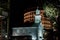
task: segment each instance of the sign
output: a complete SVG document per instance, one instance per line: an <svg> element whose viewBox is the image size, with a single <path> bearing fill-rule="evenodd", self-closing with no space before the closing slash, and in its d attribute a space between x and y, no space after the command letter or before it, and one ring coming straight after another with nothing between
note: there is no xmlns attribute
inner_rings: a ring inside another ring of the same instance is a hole
<svg viewBox="0 0 60 40"><path fill-rule="evenodd" d="M42 16L38 15L36 16L35 17L35 23L40 23L41 19L41 17Z"/></svg>

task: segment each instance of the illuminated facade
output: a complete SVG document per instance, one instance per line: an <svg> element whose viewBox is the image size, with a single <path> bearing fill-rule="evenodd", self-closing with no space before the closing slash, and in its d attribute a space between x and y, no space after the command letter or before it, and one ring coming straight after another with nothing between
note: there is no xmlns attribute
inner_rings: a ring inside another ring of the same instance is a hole
<svg viewBox="0 0 60 40"><path fill-rule="evenodd" d="M41 10L40 12L41 18L42 16L41 20L43 25L45 29L52 29L52 24L50 19L45 17L44 16L44 10ZM24 22L25 24L28 20L31 24L31 22L34 22L34 17L36 14L35 15L36 12L35 11L31 11L24 14Z"/></svg>

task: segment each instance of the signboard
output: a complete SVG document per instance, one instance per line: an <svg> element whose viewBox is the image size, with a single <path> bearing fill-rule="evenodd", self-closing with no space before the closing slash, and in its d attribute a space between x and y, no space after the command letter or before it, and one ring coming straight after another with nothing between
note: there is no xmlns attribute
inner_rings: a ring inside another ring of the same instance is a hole
<svg viewBox="0 0 60 40"><path fill-rule="evenodd" d="M38 15L36 16L35 17L35 23L40 23L41 19L41 17L42 16Z"/></svg>

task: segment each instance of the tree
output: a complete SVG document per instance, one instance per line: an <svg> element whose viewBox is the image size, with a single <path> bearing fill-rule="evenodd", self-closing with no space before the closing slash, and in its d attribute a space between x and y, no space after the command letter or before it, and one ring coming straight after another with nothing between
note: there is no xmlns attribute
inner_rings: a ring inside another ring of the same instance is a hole
<svg viewBox="0 0 60 40"><path fill-rule="evenodd" d="M53 25L53 27L57 28L55 27L57 27L56 19L58 16L59 12L57 8L52 4L51 3L47 4L45 3L43 9L44 7L45 12L45 15L52 21Z"/></svg>

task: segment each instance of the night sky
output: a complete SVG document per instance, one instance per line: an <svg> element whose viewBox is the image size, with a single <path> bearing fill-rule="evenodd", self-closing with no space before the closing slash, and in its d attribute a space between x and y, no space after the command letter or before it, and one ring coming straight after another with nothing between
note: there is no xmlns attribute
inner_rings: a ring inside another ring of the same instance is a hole
<svg viewBox="0 0 60 40"><path fill-rule="evenodd" d="M24 10L26 10L28 8L36 7L39 6L42 9L42 5L43 4L41 0L40 1L38 0L38 2L37 2L37 0L21 0L21 1L20 0L11 0L11 6L10 7L11 7L11 10L10 11L11 13L10 13L10 25L11 27L17 27L17 26L20 27L20 26L23 26ZM40 2L38 3L38 2ZM40 3L40 4L39 4Z"/></svg>

